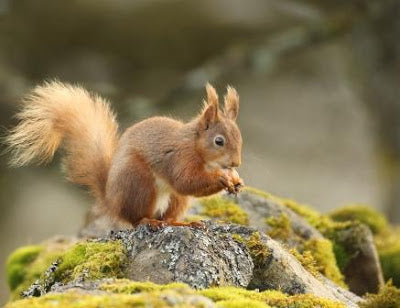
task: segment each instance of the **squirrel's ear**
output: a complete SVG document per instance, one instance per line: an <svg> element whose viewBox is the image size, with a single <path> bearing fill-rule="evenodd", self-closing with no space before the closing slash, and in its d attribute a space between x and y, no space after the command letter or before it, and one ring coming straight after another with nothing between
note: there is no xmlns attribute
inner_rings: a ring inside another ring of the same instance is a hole
<svg viewBox="0 0 400 308"><path fill-rule="evenodd" d="M218 111L219 106L219 102L218 95L214 87L209 83L207 83L206 86L207 97L207 101L208 105L215 105Z"/></svg>
<svg viewBox="0 0 400 308"><path fill-rule="evenodd" d="M207 96L207 101L204 102L204 106L202 114L202 121L206 130L209 126L209 125L217 121L218 119L219 105L218 96L215 89L208 82L206 86Z"/></svg>
<svg viewBox="0 0 400 308"><path fill-rule="evenodd" d="M224 97L224 113L227 118L234 120L237 118L239 110L239 96L235 88L228 86L226 95Z"/></svg>

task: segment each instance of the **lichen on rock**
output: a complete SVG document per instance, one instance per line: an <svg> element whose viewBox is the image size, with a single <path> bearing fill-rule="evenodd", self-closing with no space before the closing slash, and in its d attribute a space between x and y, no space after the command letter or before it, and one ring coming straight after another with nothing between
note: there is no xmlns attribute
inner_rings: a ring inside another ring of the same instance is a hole
<svg viewBox="0 0 400 308"><path fill-rule="evenodd" d="M122 240L130 256L125 276L133 280L142 281L149 280L158 283L168 283L174 281L184 282L195 288L204 288L215 285L227 285L246 286L250 280L253 267L252 259L246 249L224 233L211 228L206 231L200 229L184 227L166 227L155 232L146 226L140 226L135 229L115 233L109 238Z"/></svg>
<svg viewBox="0 0 400 308"><path fill-rule="evenodd" d="M260 267L264 265L267 261L268 258L271 254L271 252L267 246L262 242L261 237L259 232L254 232L246 239L241 236L242 235L237 234L233 234L232 237L237 241L246 245L254 263L255 267Z"/></svg>
<svg viewBox="0 0 400 308"><path fill-rule="evenodd" d="M271 307L356 307L365 301L348 290L343 282L343 272L351 291L356 289L360 281L369 288L358 292L370 291L379 285L379 263L374 243L379 247L381 261L386 255L389 260L384 267L394 263L397 250L390 251L388 241L383 238L383 233L390 231L390 226L373 235L365 222L359 219L338 221L327 215L323 215L302 204L253 189L247 188L237 196L219 195L195 201L189 214L193 220L208 219L205 230L187 227L164 227L154 231L144 224L134 229L117 231L91 240L66 241L56 249L47 243L22 249L10 256L7 269L9 284L13 291L12 300L18 298L22 290L26 296L39 296L9 303L9 307L21 307L25 305L44 307L53 303L68 307L72 303L77 307L94 307L101 302L104 307L118 306L187 307ZM398 241L393 236L393 244ZM358 269L354 273L348 269ZM394 286L391 292L397 292ZM365 281L372 282L369 286Z"/></svg>
<svg viewBox="0 0 400 308"><path fill-rule="evenodd" d="M295 248L302 254L308 248L321 269L321 273L344 287L343 274L350 289L360 295L366 292L375 292L383 282L379 260L371 231L359 221L336 221L327 215L319 213L308 206L289 199L277 197L253 188L247 188L247 195L238 197L248 199L255 195L265 199L264 206L272 209L267 213L275 219L273 226L276 230L269 231L271 235L282 233L282 223L278 225L279 220L278 211L284 212L290 222L289 232L284 232L291 235L286 240L278 235L278 239L291 248ZM307 224L298 219L299 216L306 220ZM289 230L286 222L284 230ZM254 204L262 204L259 200Z"/></svg>

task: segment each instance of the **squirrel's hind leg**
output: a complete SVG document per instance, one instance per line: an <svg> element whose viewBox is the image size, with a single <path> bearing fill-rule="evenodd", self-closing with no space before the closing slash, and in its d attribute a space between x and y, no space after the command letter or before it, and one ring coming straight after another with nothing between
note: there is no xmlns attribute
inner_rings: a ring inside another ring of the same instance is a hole
<svg viewBox="0 0 400 308"><path fill-rule="evenodd" d="M188 222L190 223L180 221L182 218L188 206L188 197L176 194L171 194L169 206L166 212L163 217L167 225L176 226L185 226L199 228L205 228L204 223L200 222Z"/></svg>
<svg viewBox="0 0 400 308"><path fill-rule="evenodd" d="M171 194L168 208L162 217L157 217L160 219L154 219L144 218L139 221L137 225L141 224L145 224L149 225L152 230L156 230L168 226L179 226L201 228L205 228L204 223L200 222L183 222L179 221L182 217L188 205L188 197L179 195L174 193L175 194Z"/></svg>
<svg viewBox="0 0 400 308"><path fill-rule="evenodd" d="M148 164L139 154L131 153L128 160L121 161L111 169L107 183L107 205L114 215L120 219L126 221L135 226L142 222L144 219L153 220L154 216L156 197L155 179Z"/></svg>

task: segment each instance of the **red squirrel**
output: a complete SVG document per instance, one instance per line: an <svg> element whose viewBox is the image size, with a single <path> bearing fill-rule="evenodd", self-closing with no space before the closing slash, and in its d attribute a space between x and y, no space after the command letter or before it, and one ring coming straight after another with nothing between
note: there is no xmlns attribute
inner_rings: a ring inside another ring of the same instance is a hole
<svg viewBox="0 0 400 308"><path fill-rule="evenodd" d="M51 161L57 149L61 147L63 151L63 166L68 180L87 187L96 200L97 207L110 216L135 226L144 222L153 226L174 225L199 225L195 223L179 222L188 204L188 196L207 196L225 189L231 193L237 193L244 184L235 169L241 164L242 137L236 122L239 109L239 97L235 89L228 86L224 101L224 108L220 111L218 95L210 84L206 85L207 99L201 112L191 120L185 123L168 117L152 117L130 126L119 138L117 122L108 102L99 96L92 94L80 87L53 81L37 87L23 100L22 110L16 115L20 123L11 130L6 140L13 155L10 164L14 166L22 166L33 162L44 163Z"/></svg>

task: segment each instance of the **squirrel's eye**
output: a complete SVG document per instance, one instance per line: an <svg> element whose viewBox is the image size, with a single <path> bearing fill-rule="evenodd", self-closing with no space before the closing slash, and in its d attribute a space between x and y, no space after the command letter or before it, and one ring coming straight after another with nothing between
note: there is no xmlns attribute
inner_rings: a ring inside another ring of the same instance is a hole
<svg viewBox="0 0 400 308"><path fill-rule="evenodd" d="M224 146L225 142L225 138L223 136L219 135L215 137L214 142L216 145L221 147Z"/></svg>

